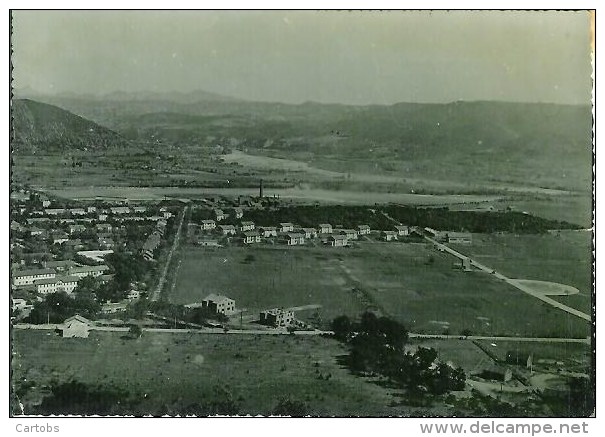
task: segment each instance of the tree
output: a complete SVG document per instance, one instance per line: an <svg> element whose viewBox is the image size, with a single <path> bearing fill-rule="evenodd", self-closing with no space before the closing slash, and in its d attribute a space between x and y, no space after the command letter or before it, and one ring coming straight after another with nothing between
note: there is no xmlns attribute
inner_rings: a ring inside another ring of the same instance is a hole
<svg viewBox="0 0 605 437"><path fill-rule="evenodd" d="M351 330L352 325L351 321L347 315L343 315L337 317L332 321L331 326L332 329L336 338L342 341L346 340Z"/></svg>
<svg viewBox="0 0 605 437"><path fill-rule="evenodd" d="M74 294L95 294L101 285L101 281L96 277L90 275L84 277L79 280L75 289L74 290Z"/></svg>
<svg viewBox="0 0 605 437"><path fill-rule="evenodd" d="M135 324L131 325L130 324L129 330L129 332L128 330L130 336L136 339L140 338L142 335L142 329L139 325Z"/></svg>
<svg viewBox="0 0 605 437"><path fill-rule="evenodd" d="M89 296L83 295L77 295L73 298L63 292L49 294L41 301L36 302L27 319L28 323L40 324L49 323L61 323L66 319L74 315L79 314L87 318L94 318L98 312L100 308L99 304Z"/></svg>

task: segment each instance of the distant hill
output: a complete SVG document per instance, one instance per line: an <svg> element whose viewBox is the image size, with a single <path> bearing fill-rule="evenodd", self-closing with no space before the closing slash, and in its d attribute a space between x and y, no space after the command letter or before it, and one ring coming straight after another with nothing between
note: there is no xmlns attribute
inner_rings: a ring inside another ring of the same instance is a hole
<svg viewBox="0 0 605 437"><path fill-rule="evenodd" d="M55 106L27 99L14 99L11 106L12 128L11 144L14 152L27 151L63 151L71 149L90 150L105 149L109 147L124 146L129 142L117 133L111 130L70 112Z"/></svg>
<svg viewBox="0 0 605 437"><path fill-rule="evenodd" d="M220 144L233 145L254 153L299 160L336 171L352 171L351 163L355 162L355 171L366 172L382 171L402 177L429 177L442 180L475 181L514 183L548 187L589 190L592 179L592 113L589 105L568 105L477 101L440 104L400 103L392 105L357 106L308 102L299 105L239 100L200 92L187 97L160 93L119 93L102 97L78 96L46 96L44 101L62 107L112 129L135 141L163 140L168 144L191 146Z"/></svg>

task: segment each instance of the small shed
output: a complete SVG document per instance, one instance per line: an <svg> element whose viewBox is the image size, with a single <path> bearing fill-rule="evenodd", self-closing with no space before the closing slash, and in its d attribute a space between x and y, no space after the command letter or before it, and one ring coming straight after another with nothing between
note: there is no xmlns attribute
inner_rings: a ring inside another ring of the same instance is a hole
<svg viewBox="0 0 605 437"><path fill-rule="evenodd" d="M92 322L89 320L79 315L74 315L64 321L62 326L59 328L62 338L88 338L90 329Z"/></svg>

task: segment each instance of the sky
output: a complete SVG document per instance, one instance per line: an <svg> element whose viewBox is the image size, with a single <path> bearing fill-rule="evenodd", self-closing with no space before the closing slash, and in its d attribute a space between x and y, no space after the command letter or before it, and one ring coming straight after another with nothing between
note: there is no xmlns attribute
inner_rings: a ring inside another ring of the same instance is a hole
<svg viewBox="0 0 605 437"><path fill-rule="evenodd" d="M104 94L119 91L187 92L202 90L250 100L295 103L310 101L351 104L392 104L398 102L449 102L459 100L487 100L545 102L572 104L589 103L592 96L589 18L588 12L414 11L369 12L320 11L13 11L13 86L18 89L29 88L45 94L74 93Z"/></svg>

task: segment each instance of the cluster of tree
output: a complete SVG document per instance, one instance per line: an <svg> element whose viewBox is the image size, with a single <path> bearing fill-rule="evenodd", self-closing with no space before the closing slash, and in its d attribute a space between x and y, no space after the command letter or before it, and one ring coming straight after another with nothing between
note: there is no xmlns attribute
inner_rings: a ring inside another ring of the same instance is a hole
<svg viewBox="0 0 605 437"><path fill-rule="evenodd" d="M579 226L564 221L550 220L528 214L514 211L498 212L470 211L451 211L446 208L420 208L392 205L382 208L388 215L407 225L414 226L428 227L439 230L462 231L481 233L503 232L524 233L543 233L552 229L578 229Z"/></svg>
<svg viewBox="0 0 605 437"><path fill-rule="evenodd" d="M208 308L188 308L182 305L174 304L164 301L157 301L153 302L144 300L140 300L130 306L129 312L136 318L140 318L148 312L172 320L176 320L177 324L182 322L202 325L209 320L221 322L225 322L229 319L223 314L214 312Z"/></svg>
<svg viewBox="0 0 605 437"><path fill-rule="evenodd" d="M100 309L99 303L89 294L76 294L73 298L63 292L49 294L41 301L37 301L34 305L26 321L33 324L56 323L61 323L66 319L76 314L80 315L87 318L94 318Z"/></svg>
<svg viewBox="0 0 605 437"><path fill-rule="evenodd" d="M408 335L406 328L399 323L385 317L378 317L373 313L367 312L362 315L360 322L353 322L346 316L340 316L333 320L332 327L336 338L348 344L351 349L346 363L354 372L380 374L388 378L394 383L414 393L428 392L437 395L445 394L453 390L463 390L465 385L466 376L461 368L454 368L437 360L437 353L434 349L420 347L413 353L405 351Z"/></svg>
<svg viewBox="0 0 605 437"><path fill-rule="evenodd" d="M145 260L140 256L125 252L114 252L106 256L105 260L112 268L114 272L113 285L117 290L124 291L129 289L131 283L133 282L142 280L150 270L150 262Z"/></svg>
<svg viewBox="0 0 605 437"><path fill-rule="evenodd" d="M394 223L383 213L406 225L412 226L429 227L440 230L461 231L480 233L503 232L528 233L542 233L552 229L577 229L578 226L564 221L550 220L531 215L513 211L499 212L467 211L451 211L447 208L422 208L392 205L379 207L364 206L318 205L310 206L290 206L271 209L251 210L246 212L246 219L253 221L258 224L275 225L281 222L292 222L304 227L316 227L321 223L328 223L346 228L353 228L361 224L368 224L374 230L392 230Z"/></svg>
<svg viewBox="0 0 605 437"><path fill-rule="evenodd" d="M303 227L316 227L322 223L329 223L334 226L338 225L347 228L355 228L359 225L365 224L369 225L373 229L393 229L393 222L386 217L377 210L371 207L365 206L317 205L306 206L290 206L278 208L274 210L251 210L246 212L246 220L250 220L260 225L276 225L282 222L291 222L299 225Z"/></svg>
<svg viewBox="0 0 605 437"><path fill-rule="evenodd" d="M117 387L108 387L88 385L78 381L72 380L67 382L53 384L50 389L50 395L43 398L41 403L35 407L31 414L48 415L52 414L59 415L88 415L92 414L99 415L111 415L124 414L125 410L131 412L135 401L128 391L123 388Z"/></svg>

